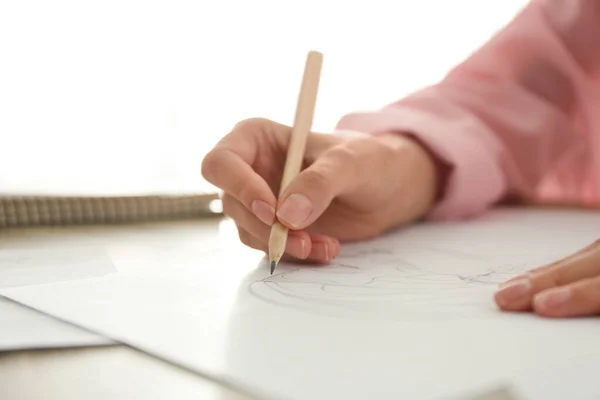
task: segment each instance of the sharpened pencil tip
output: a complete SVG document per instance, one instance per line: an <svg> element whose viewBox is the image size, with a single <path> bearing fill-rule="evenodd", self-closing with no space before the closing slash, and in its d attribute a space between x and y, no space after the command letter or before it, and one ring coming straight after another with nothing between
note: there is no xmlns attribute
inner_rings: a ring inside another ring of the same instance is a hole
<svg viewBox="0 0 600 400"><path fill-rule="evenodd" d="M275 260L274 260L272 262L271 260L270 266L270 270L272 276L273 274L277 264Z"/></svg>

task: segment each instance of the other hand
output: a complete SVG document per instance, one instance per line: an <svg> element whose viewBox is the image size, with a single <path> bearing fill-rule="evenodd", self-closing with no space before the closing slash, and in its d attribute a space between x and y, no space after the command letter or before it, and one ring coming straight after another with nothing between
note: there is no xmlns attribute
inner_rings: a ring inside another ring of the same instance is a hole
<svg viewBox="0 0 600 400"><path fill-rule="evenodd" d="M594 243L565 258L543 267L534 270L505 282L495 296L495 300L501 310L510 311L532 311L542 316L549 317L574 317L600 315L600 239Z"/></svg>
<svg viewBox="0 0 600 400"><path fill-rule="evenodd" d="M270 228L276 218L290 229L286 250L286 258L304 259L319 262L326 262L337 256L340 250L340 241L369 239L389 229L422 217L434 203L437 184L436 168L428 152L412 139L398 134L387 134L357 138L338 135L313 133L308 136L303 170L277 199L291 132L290 127L262 119L250 119L237 124L206 156L202 163L202 175L207 181L223 190L222 202L224 213L235 221L241 241L252 248L267 251Z"/></svg>

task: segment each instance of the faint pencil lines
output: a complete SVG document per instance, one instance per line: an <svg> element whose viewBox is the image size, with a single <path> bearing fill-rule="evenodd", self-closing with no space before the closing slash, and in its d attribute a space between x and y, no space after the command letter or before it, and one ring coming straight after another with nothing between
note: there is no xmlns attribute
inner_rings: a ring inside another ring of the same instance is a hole
<svg viewBox="0 0 600 400"><path fill-rule="evenodd" d="M503 281L523 271L525 264L507 264L492 266L485 257L461 251L436 247L410 245L393 249L381 246L369 249L353 246L339 256L338 260L327 266L313 268L291 265L281 265L281 273L248 283L248 290L251 296L272 305L309 313L341 317L357 317L387 319L406 319L421 318L425 315L443 315L448 318L457 317L466 313L480 312L484 314L491 312L488 303L492 288ZM420 260L433 260L433 266L421 265ZM444 255L441 262L438 257L431 258L432 253ZM453 271L445 271L445 265L456 266Z"/></svg>

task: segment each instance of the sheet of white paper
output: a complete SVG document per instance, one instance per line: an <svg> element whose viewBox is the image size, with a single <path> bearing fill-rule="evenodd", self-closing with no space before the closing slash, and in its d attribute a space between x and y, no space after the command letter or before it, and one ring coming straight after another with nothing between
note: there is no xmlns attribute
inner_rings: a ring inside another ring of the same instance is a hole
<svg viewBox="0 0 600 400"><path fill-rule="evenodd" d="M0 296L0 351L4 351L28 349L54 348L111 345L114 341L96 334L61 321L26 307Z"/></svg>
<svg viewBox="0 0 600 400"><path fill-rule="evenodd" d="M568 361L559 365L543 365L531 371L525 371L508 382L497 387L475 393L458 395L444 400L553 400L576 399L600 399L600 386L597 379L597 373L600 369L600 357L594 355L590 357L583 357Z"/></svg>
<svg viewBox="0 0 600 400"><path fill-rule="evenodd" d="M103 249L89 246L65 253L61 247L45 248L0 248L0 288L18 286L42 284L83 278L85 277L102 276L116 271L111 260Z"/></svg>
<svg viewBox="0 0 600 400"><path fill-rule="evenodd" d="M600 371L600 357L596 356L584 357L569 361L559 366L542 367L537 371L517 377L513 383L513 391L517 394L519 399L530 400L553 400L576 399L600 399L600 385L598 382L598 371Z"/></svg>
<svg viewBox="0 0 600 400"><path fill-rule="evenodd" d="M549 320L526 314L508 314L497 311L491 298L497 284L517 274L573 252L597 238L600 214L560 211L500 210L471 222L418 226L392 233L374 241L344 246L341 256L327 267L281 264L273 277L269 275L266 263L258 261L258 254L227 242L221 250L199 254L176 251L176 244L168 251L123 243L112 247L111 256L118 264L149 262L147 270L140 267L101 278L2 290L5 295L31 306L62 317L208 375L234 383L267 399L399 399L439 399L500 385L518 378L521 373L544 366L557 365L584 355L599 355L600 320ZM585 400L574 387L573 396Z"/></svg>

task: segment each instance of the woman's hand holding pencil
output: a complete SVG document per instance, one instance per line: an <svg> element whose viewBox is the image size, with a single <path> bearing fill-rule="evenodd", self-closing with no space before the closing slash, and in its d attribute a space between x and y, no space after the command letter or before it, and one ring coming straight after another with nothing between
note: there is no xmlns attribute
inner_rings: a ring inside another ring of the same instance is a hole
<svg viewBox="0 0 600 400"><path fill-rule="evenodd" d="M309 133L304 154L304 168L278 197L292 127L261 119L240 121L207 155L202 164L202 173L205 179L224 191L222 199L224 213L235 221L241 241L252 248L267 251L271 227L276 218L281 224L290 229L284 256L316 262L326 262L337 256L340 250L340 241L367 239L378 235L388 229L409 223L424 216L434 203L437 184L436 170L429 154L418 143L403 135L387 134L377 136L351 137L333 134Z"/></svg>

